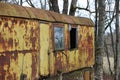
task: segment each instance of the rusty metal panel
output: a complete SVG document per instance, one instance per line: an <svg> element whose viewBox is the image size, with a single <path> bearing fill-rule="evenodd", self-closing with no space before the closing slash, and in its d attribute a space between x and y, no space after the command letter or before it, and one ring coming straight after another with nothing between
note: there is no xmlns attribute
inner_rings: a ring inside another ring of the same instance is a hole
<svg viewBox="0 0 120 80"><path fill-rule="evenodd" d="M49 55L49 70L50 76L52 76L56 75L55 72L55 64L54 66L55 62L55 57L53 52L50 52Z"/></svg>
<svg viewBox="0 0 120 80"><path fill-rule="evenodd" d="M60 73L60 72L64 73L69 72L69 63L68 65L69 62L67 56L66 54L65 56L66 52L64 51L57 51L54 53L50 53L49 56L49 64L50 76L54 76Z"/></svg>
<svg viewBox="0 0 120 80"><path fill-rule="evenodd" d="M49 24L40 23L40 75L45 76L47 76L49 73L48 57L49 47L49 40L50 42L49 38L50 40L49 31Z"/></svg>
<svg viewBox="0 0 120 80"><path fill-rule="evenodd" d="M79 47L80 53L84 53L82 54L82 58L83 60L82 61L84 66L88 66L88 67L94 64L94 28L93 27L89 27L83 26L81 27L80 25L80 34Z"/></svg>
<svg viewBox="0 0 120 80"><path fill-rule="evenodd" d="M93 66L94 62L94 28L92 27L82 26L78 26L79 30L78 28L78 34L79 38L78 36L79 41L78 44L78 48L74 50L69 50L69 35L68 26L67 24L63 25L65 26L65 46L66 46L64 51L55 51L54 54L51 50L50 55L50 62L53 62L48 65L52 66L50 68L50 73L51 75L55 75L59 73L58 72L66 73L72 71L87 67L89 67Z"/></svg>
<svg viewBox="0 0 120 80"><path fill-rule="evenodd" d="M21 17L29 18L30 17L24 7L16 5L9 4L0 2L0 15L4 16L8 16Z"/></svg>
<svg viewBox="0 0 120 80"><path fill-rule="evenodd" d="M79 56L79 51L77 50L71 50L73 51L69 51L69 56L68 54L69 60L69 71L73 71L81 68L81 64L80 66L81 62L79 62L80 54Z"/></svg>
<svg viewBox="0 0 120 80"><path fill-rule="evenodd" d="M65 50L68 50L69 48L69 42L70 44L69 37L69 25L68 24L64 24L64 28L65 32L64 31L65 38L64 42L65 40Z"/></svg>
<svg viewBox="0 0 120 80"><path fill-rule="evenodd" d="M80 38L79 39L79 44L78 49L74 50L68 50L69 46L69 35L68 26L67 24L63 25L65 26L65 42L66 48L65 46L65 51L55 51L55 53L54 54L53 47L53 37L53 29L51 26L52 24L39 23L41 24L39 25L38 24L38 21L32 20L21 19L15 18L11 18L1 17L0 20L0 62L2 62L2 60L6 60L0 65L0 79L9 79L7 78L14 79L20 79L22 74L25 78L30 79L36 78L38 77L38 73L43 76L47 76L48 74L53 75L55 75L59 73L60 72L66 73L72 71L85 67L89 67L93 65L94 63L94 27L78 26L80 28L78 29L80 33L78 34ZM16 70L18 71L20 72L16 72ZM40 29L39 27L37 26L40 26ZM18 67L21 66L23 67Z"/></svg>
<svg viewBox="0 0 120 80"><path fill-rule="evenodd" d="M83 17L79 17L69 16L69 18L70 18L74 21L71 21L75 23L73 24L80 24L82 26L88 26L93 27L94 25L94 24L91 19Z"/></svg>
<svg viewBox="0 0 120 80"><path fill-rule="evenodd" d="M38 23L35 21L31 21L22 19L12 18L0 18L0 36L1 34L0 39L0 52L8 51L21 50L34 50L38 49L38 45L34 42L36 41L38 44L38 40L37 42L38 38L35 36L38 36Z"/></svg>
<svg viewBox="0 0 120 80"><path fill-rule="evenodd" d="M62 15L64 20L64 24L65 23L75 24L71 18L70 17L70 16L63 14Z"/></svg>
<svg viewBox="0 0 120 80"><path fill-rule="evenodd" d="M79 17L79 18L77 17L64 15L50 11L43 10L35 8L32 8L20 6L11 4L3 3L0 2L0 16L7 16L18 17L25 18L34 19L38 19L43 21L58 22L66 23L75 24L79 24L83 26L83 25L85 26L89 26L93 27L94 25L92 21L93 20L87 19L89 18L85 18Z"/></svg>
<svg viewBox="0 0 120 80"><path fill-rule="evenodd" d="M0 72L0 80L20 80L21 76L21 74L22 74L26 75L26 79L30 79L29 80L34 78L37 77L37 65L34 65L38 62L35 61L36 57L30 54L32 54L36 55L38 53L34 52L30 52L28 53L24 53L26 54L20 53L14 53L8 54L10 53L3 55L1 54L0 58L0 62L2 63L0 66L1 67Z"/></svg>
<svg viewBox="0 0 120 80"><path fill-rule="evenodd" d="M55 69L55 74L59 74L57 73L62 72L62 53L60 52L56 52L55 54L54 52L55 60L55 65L54 63Z"/></svg>
<svg viewBox="0 0 120 80"><path fill-rule="evenodd" d="M28 20L24 19L14 18L1 17L0 20L0 63L3 63L1 64L0 65L0 79L3 80L9 80L7 79L14 80L20 80L22 74L25 77L23 78L30 79L28 80L38 77L37 63L38 47L38 37L39 31L38 22L34 20Z"/></svg>
<svg viewBox="0 0 120 80"><path fill-rule="evenodd" d="M90 73L90 71L85 71L84 76L84 80L91 80Z"/></svg>
<svg viewBox="0 0 120 80"><path fill-rule="evenodd" d="M47 13L51 14L51 15L55 20L55 22L64 22L64 17L58 13L50 11Z"/></svg>
<svg viewBox="0 0 120 80"><path fill-rule="evenodd" d="M54 31L53 33L54 28L52 23L48 24L50 25L50 35L49 33L50 37L50 41L49 48L49 52L48 57L49 55L48 59L49 57L49 70L50 76L54 76L55 74L55 64L54 66L55 62L54 51L54 35L53 37Z"/></svg>
<svg viewBox="0 0 120 80"><path fill-rule="evenodd" d="M54 67L52 68L55 68L51 70L54 70L54 75L58 74L58 72L66 73L72 71L82 68L84 67L82 67L82 63L81 58L82 60L80 53L79 55L79 50L75 50L71 51L57 51L54 53L50 55L53 55L53 59L51 60L55 60L51 62L54 62Z"/></svg>
<svg viewBox="0 0 120 80"><path fill-rule="evenodd" d="M51 62L53 62L52 65L54 64L54 67L51 67L51 72L53 70L55 71L51 74L54 75L58 74L58 72L66 73L72 71L77 70L81 68L88 67L88 66L84 64L84 60L87 58L83 59L85 57L81 57L86 55L80 55L85 53L83 53L79 54L79 50L74 50L72 51L66 51L68 52L62 51L56 51L55 53L51 53L52 58L51 56L50 59L51 57Z"/></svg>
<svg viewBox="0 0 120 80"><path fill-rule="evenodd" d="M51 13L50 15L49 11L44 10L35 8L25 7L30 16L30 18L42 20L42 21L45 20L43 21L48 21L52 22L55 21L53 17L52 15L51 17Z"/></svg>

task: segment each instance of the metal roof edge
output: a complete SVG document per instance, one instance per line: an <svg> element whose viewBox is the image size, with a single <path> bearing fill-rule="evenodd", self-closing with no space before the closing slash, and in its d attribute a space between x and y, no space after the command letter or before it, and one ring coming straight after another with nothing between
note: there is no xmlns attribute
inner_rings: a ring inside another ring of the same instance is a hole
<svg viewBox="0 0 120 80"><path fill-rule="evenodd" d="M94 24L92 20L88 18L79 17L71 16L63 14L61 14L54 12L40 9L36 8L26 7L18 5L6 3L0 2L0 16L4 16L8 17L12 16L10 17L17 17L21 18L19 17L24 18L35 19L51 22L58 22L72 24L76 24L88 26L92 26L90 27L94 26Z"/></svg>

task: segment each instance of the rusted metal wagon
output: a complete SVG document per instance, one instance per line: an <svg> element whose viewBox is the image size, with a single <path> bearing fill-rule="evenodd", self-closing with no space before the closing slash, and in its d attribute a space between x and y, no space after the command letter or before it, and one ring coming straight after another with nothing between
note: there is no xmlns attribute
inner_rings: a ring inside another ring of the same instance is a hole
<svg viewBox="0 0 120 80"><path fill-rule="evenodd" d="M83 80L92 80L93 69L92 68L94 64L94 26L93 22L89 19L85 18L80 18L71 16L63 15L53 12L49 11L32 8L15 5L3 3L0 3L0 80L31 80L37 80L43 77L48 77L50 78L62 73L63 74L73 72L78 70L82 72L82 76Z"/></svg>

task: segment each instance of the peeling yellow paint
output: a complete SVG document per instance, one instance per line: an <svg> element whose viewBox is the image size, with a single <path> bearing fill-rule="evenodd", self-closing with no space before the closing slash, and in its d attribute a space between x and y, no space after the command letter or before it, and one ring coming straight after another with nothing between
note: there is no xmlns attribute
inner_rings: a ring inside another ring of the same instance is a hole
<svg viewBox="0 0 120 80"><path fill-rule="evenodd" d="M37 53L39 53L35 51L38 51L38 23L35 19L34 21L32 20L23 19L15 18L10 18L2 17L4 18L0 18L0 22L2 22L0 26L0 54L1 62L3 57L3 61L1 66L0 64L0 67L2 71L0 71L0 75L2 72L3 79L8 80L20 80L20 78L21 74L25 74L27 79L27 80L31 80L34 76L34 79L37 75L37 71L33 71L33 70L37 70ZM36 61L35 59L36 57Z"/></svg>
<svg viewBox="0 0 120 80"><path fill-rule="evenodd" d="M54 53L52 51L49 55L49 65L50 75L53 76L56 74L54 72L55 68L55 64L54 66L55 60Z"/></svg>
<svg viewBox="0 0 120 80"><path fill-rule="evenodd" d="M32 39L37 41L37 38L35 38L39 35L37 33L39 32L37 30L38 26L38 22L30 20L24 19L6 18L8 19L5 18L4 19L0 19L0 21L1 21L3 25L0 25L1 29L0 27L1 39L1 41L4 40L4 43L0 43L1 44L0 47L0 51L2 52L8 50L6 51L21 50L26 50L33 49L34 45L33 47L34 44L32 43ZM38 47L36 43L35 45L35 49L39 48Z"/></svg>
<svg viewBox="0 0 120 80"><path fill-rule="evenodd" d="M1 33L0 40L0 58L2 58L5 60L0 67L5 72L0 71L0 76L1 76L3 72L4 76L4 80L8 80L9 77L12 80L20 80L21 76L21 74L25 75L25 78L28 80L38 79L40 75L41 76L48 76L50 73L50 76L54 76L58 74L58 72L67 73L71 71L77 70L82 68L89 67L93 66L94 62L94 29L93 27L79 26L75 26L78 27L78 39L79 39L77 48L72 50L69 49L70 44L70 40L69 37L70 37L69 28L68 24L64 24L65 44L65 49L61 51L55 51L54 48L54 44L53 27L52 23L38 23L38 21L34 20L21 19L17 18L0 18L0 22L2 22L0 26L0 35Z"/></svg>
<svg viewBox="0 0 120 80"><path fill-rule="evenodd" d="M42 24L41 22L40 27L40 75L42 75L47 76L49 73L48 67L49 68L48 64L48 60L49 46L49 38L50 40L49 33L49 25L47 24Z"/></svg>
<svg viewBox="0 0 120 80"><path fill-rule="evenodd" d="M67 51L56 51L55 54L57 56L53 56L55 57L53 58L58 58L58 62L55 61L57 60L55 59L56 60L51 62L54 62L54 64L57 63L59 63L59 64L54 66L52 70L54 70L56 74L57 71L55 70L59 70L60 67L56 67L59 65L61 66L60 64L62 64L62 71L65 73L67 72L76 70L82 68L87 67L91 67L94 63L94 41L93 43L94 37L94 31L93 27L79 26L78 27L78 32L79 30L78 35L79 37L78 38L79 40L78 45L79 43L78 48L77 48L73 50L69 50L68 48L70 47L65 47L67 48ZM66 26L65 29L65 44L68 46L69 42L69 37L68 39L69 35L68 35L69 33L67 32L68 28L67 26L69 25L64 25Z"/></svg>
<svg viewBox="0 0 120 80"><path fill-rule="evenodd" d="M9 66L6 64L5 66L4 64L4 68L3 66L4 70L6 70L7 71Z"/></svg>
<svg viewBox="0 0 120 80"><path fill-rule="evenodd" d="M10 71L11 75L16 74L16 78L19 79L20 79L21 72L22 73L27 75L27 79L31 79L31 75L32 69L31 67L32 63L32 58L30 57L32 57L31 53L28 53L25 55L21 53L18 54L18 59L16 60L12 59L10 60L10 64L9 73Z"/></svg>
<svg viewBox="0 0 120 80"><path fill-rule="evenodd" d="M3 80L20 80L22 74L24 79L31 80L36 80L41 76L48 76L50 73L50 76L54 76L61 72L64 73L68 73L68 72L84 68L93 66L95 60L94 59L94 30L93 23L90 19L84 18L77 18L70 16L63 15L59 15L58 13L41 10L32 8L24 7L24 8L20 6L2 3L0 3L1 7L0 8L0 55L0 64L1 62L0 69L0 79ZM54 48L54 37L53 30L54 26L53 25L54 23L61 25L64 27L64 32L65 36L64 37L65 49L61 51L55 51ZM78 45L76 49L72 50L69 49L70 45L70 40L69 23L73 25L74 27L78 28ZM89 78L90 72L88 71L89 72L85 72L85 80L89 80ZM38 22L42 19L41 23ZM56 23L56 22L60 22L61 23ZM85 26L80 26L80 25L84 25Z"/></svg>

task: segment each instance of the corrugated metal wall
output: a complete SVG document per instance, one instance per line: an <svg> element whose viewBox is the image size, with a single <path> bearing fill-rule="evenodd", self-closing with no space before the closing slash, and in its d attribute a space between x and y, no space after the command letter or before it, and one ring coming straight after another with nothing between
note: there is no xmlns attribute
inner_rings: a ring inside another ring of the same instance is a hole
<svg viewBox="0 0 120 80"><path fill-rule="evenodd" d="M27 78L27 80L33 80L38 74L37 75L38 67L37 69L38 64L37 60L37 56L39 48L38 44L39 37L38 39L39 33L39 26L37 21L33 20L22 19L14 18L9 18L1 17L0 20L0 80L20 80L20 76L22 79L22 75L23 76Z"/></svg>
<svg viewBox="0 0 120 80"><path fill-rule="evenodd" d="M43 23L36 20L22 19L18 18L2 17L0 19L0 63L1 61L0 68L0 80L4 79L7 80L20 80L20 78L25 78L28 80L34 80L36 77L36 79L40 76L38 75L45 76L49 75L52 76L53 76L59 73L58 72L66 73L72 71L80 69L80 68L89 67L93 66L94 62L94 27L78 26L78 39L79 39L77 48L73 50L69 50L69 37L70 37L68 29L68 24L62 24L64 28L65 38L65 50L63 51L54 51L53 28L54 25L51 23ZM89 76L88 74L90 73L86 72L86 75Z"/></svg>
<svg viewBox="0 0 120 80"><path fill-rule="evenodd" d="M65 27L64 26L65 30L65 43L66 47L64 51L55 51L55 53L50 53L50 62L52 62L52 64L49 64L53 67L50 67L50 72L52 72L51 75L57 74L57 71L61 71L61 72L65 73L76 70L82 68L86 67L90 67L93 66L94 62L94 28L92 27L80 26L76 26L79 28L78 31L79 29L78 33L79 31L78 36L79 40L78 44L78 48L77 48L73 50L68 49L69 45L69 41L68 30L67 24L64 25ZM49 51L52 51L54 49L52 48L49 49L53 49L51 50ZM53 43L52 40L51 43Z"/></svg>

